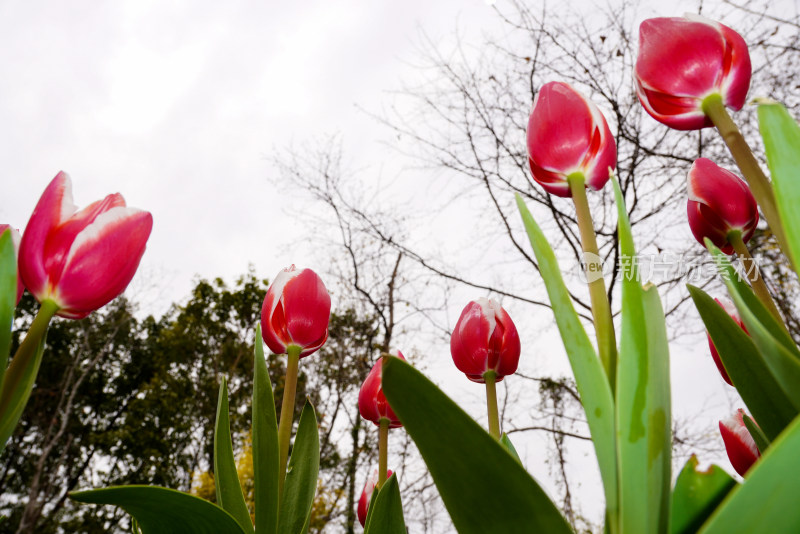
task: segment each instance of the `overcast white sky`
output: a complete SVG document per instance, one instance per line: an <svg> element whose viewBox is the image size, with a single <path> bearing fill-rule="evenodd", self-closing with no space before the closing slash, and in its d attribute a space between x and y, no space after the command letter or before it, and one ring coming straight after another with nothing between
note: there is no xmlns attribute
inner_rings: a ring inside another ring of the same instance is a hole
<svg viewBox="0 0 800 534"><path fill-rule="evenodd" d="M70 174L78 207L119 190L131 205L153 212L154 228L140 271L139 285L157 284L163 301L150 304L156 312L188 294L194 276L235 278L253 264L259 276L270 277L289 264L309 265L312 261L305 248L292 255L286 245L303 235L303 217L289 218L286 210L303 210L296 200L269 181L271 150L321 135L340 132L358 164L377 165L391 153L379 142L387 137L387 131L359 109L379 110L388 93L416 74L412 62L422 29L434 42L451 38L458 27L465 42L502 27L485 0L323 1L286 2L162 0L40 2L23 0L0 1L0 221L23 229L42 190L60 169ZM685 390L702 390L708 383L702 376L683 375ZM709 358L702 372L714 373Z"/></svg>
<svg viewBox="0 0 800 534"><path fill-rule="evenodd" d="M3 192L0 219L23 229L41 191L60 169L73 178L76 204L80 206L119 190L131 205L153 212L154 228L140 272L163 286L165 302L187 295L194 275L235 277L253 263L260 275L271 277L288 263L308 264L307 258L279 255L279 245L302 233L302 217L291 221L284 213L294 202L268 181L270 151L291 142L339 132L349 145L359 147L364 161L386 157L378 143L382 128L355 106L377 110L387 90L395 89L414 69L409 65L422 27L434 39L450 36L458 25L465 33L487 30L495 21L490 7L482 0L452 1L367 2L361 1L280 3L243 1L212 2L139 0L124 2L32 2L11 0L0 3L0 178Z"/></svg>

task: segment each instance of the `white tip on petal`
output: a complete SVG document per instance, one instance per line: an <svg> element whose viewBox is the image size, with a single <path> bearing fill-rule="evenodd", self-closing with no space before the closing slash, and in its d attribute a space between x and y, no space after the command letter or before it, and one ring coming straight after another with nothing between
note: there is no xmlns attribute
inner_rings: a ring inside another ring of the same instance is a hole
<svg viewBox="0 0 800 534"><path fill-rule="evenodd" d="M476 301L481 307L483 315L489 324L488 335L487 340L490 339L496 327L496 313L500 308L499 304L493 300L482 297L476 300Z"/></svg>
<svg viewBox="0 0 800 534"><path fill-rule="evenodd" d="M74 203L73 199L71 179L67 173L60 171L64 179L64 189L61 202L59 217L59 222L63 222L70 218L73 214L77 212L78 208Z"/></svg>
<svg viewBox="0 0 800 534"><path fill-rule="evenodd" d="M66 270L74 256L81 250L81 248L101 239L107 227L111 225L115 222L123 220L143 211L139 209L125 206L118 206L98 215L93 222L77 235L70 248L69 254L66 260L64 269Z"/></svg>

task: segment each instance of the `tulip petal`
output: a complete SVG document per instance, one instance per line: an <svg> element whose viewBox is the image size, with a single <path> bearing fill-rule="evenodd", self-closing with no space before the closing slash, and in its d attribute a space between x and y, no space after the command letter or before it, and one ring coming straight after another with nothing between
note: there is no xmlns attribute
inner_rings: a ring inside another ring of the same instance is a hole
<svg viewBox="0 0 800 534"><path fill-rule="evenodd" d="M45 264L46 258L44 254L45 246L50 232L73 214L77 209L72 200L71 180L67 174L62 171L57 174L44 191L37 204L23 234L20 246L19 260L19 272L25 286L40 300L48 295L48 276Z"/></svg>
<svg viewBox="0 0 800 534"><path fill-rule="evenodd" d="M64 264L64 272L53 297L62 309L58 315L73 318L83 317L114 299L127 287L138 267L152 229L152 216L149 212L127 207L117 206L97 216L75 239Z"/></svg>
<svg viewBox="0 0 800 534"><path fill-rule="evenodd" d="M718 24L707 20L688 20L684 17L647 19L640 26L640 49L636 65L636 74L639 79L646 80L649 87L670 95L697 98L701 99L716 90L723 72L726 45Z"/></svg>
<svg viewBox="0 0 800 534"><path fill-rule="evenodd" d="M743 410L739 409L731 418L719 422L719 428L730 461L737 473L743 476L757 460L760 454L752 437L743 422Z"/></svg>
<svg viewBox="0 0 800 534"><path fill-rule="evenodd" d="M309 269L305 269L285 284L282 298L287 330L293 343L305 347L315 345L321 345L327 338L327 330L330 314L330 297L322 281L316 273Z"/></svg>

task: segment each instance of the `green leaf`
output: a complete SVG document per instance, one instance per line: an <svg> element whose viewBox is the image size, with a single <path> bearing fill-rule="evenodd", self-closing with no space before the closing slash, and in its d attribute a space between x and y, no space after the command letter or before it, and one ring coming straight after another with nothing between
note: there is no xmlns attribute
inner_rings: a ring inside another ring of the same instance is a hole
<svg viewBox="0 0 800 534"><path fill-rule="evenodd" d="M384 484L379 491L374 492L378 495L371 507L372 509L368 516L365 526L364 534L406 534L406 527L404 521L403 512L399 487L395 474L393 474Z"/></svg>
<svg viewBox="0 0 800 534"><path fill-rule="evenodd" d="M252 407L253 456L255 485L255 513L256 533L261 534L273 534L277 531L278 515L278 498L279 452L276 412L272 388L264 353L260 324L256 330L254 368L254 385Z"/></svg>
<svg viewBox="0 0 800 534"><path fill-rule="evenodd" d="M522 463L517 451L507 434L503 433L500 439L501 444L517 461L521 466Z"/></svg>
<svg viewBox="0 0 800 534"><path fill-rule="evenodd" d="M188 494L165 488L153 486L132 486L115 487L71 493L70 498L76 502L112 505L121 507L137 521L142 534L221 534L246 534L235 519L223 509L203 499Z"/></svg>
<svg viewBox="0 0 800 534"><path fill-rule="evenodd" d="M797 452L800 448L800 417L795 419L787 429L769 448L748 472L746 482L736 487L723 502L700 532L706 534L754 533L763 534L779 534L800 532L800 506L797 506L797 496L800 492L800 456Z"/></svg>
<svg viewBox="0 0 800 534"><path fill-rule="evenodd" d="M747 429L754 441L760 453L764 453L770 445L770 441L769 440L760 428L751 417L746 414L743 414L743 421Z"/></svg>
<svg viewBox="0 0 800 534"><path fill-rule="evenodd" d="M749 411L770 439L776 438L791 422L798 412L773 376L763 357L753 341L714 299L697 287L687 285L690 294L719 355L724 367Z"/></svg>
<svg viewBox="0 0 800 534"><path fill-rule="evenodd" d="M541 488L499 442L493 438L421 373L399 358L389 358L384 362L382 383L384 392L391 406L416 444L432 476L456 529L461 534L484 534L490 532L509 534L539 532L554 534L573 532L558 509Z"/></svg>
<svg viewBox="0 0 800 534"><path fill-rule="evenodd" d="M284 534L306 533L316 490L317 479L319 471L319 437L316 416L312 404L307 400L301 413L296 436L289 462L280 510L278 533Z"/></svg>
<svg viewBox="0 0 800 534"><path fill-rule="evenodd" d="M768 319L762 312L765 308L753 295L752 290L741 281L733 269L727 256L708 241L707 246L713 255L723 279L747 329L758 350L762 355L772 375L796 409L800 409L800 352L788 336L780 329L775 329L776 320Z"/></svg>
<svg viewBox="0 0 800 534"><path fill-rule="evenodd" d="M607 512L615 524L618 511L618 496L615 415L614 402L610 386L601 362L574 308L554 253L542 232L519 195L516 200L545 284L559 331L567 353L587 419L604 486Z"/></svg>
<svg viewBox="0 0 800 534"><path fill-rule="evenodd" d="M16 256L10 229L7 229L0 237L0 384L2 384L8 362L11 340L11 335L16 303L17 281L17 267Z"/></svg>
<svg viewBox="0 0 800 534"><path fill-rule="evenodd" d="M672 495L671 534L694 534L713 512L726 496L738 483L719 466L713 465L706 471L697 470L698 462L696 456L692 455L679 475Z"/></svg>
<svg viewBox="0 0 800 534"><path fill-rule="evenodd" d="M758 106L759 125L764 144L779 214L787 239L790 250L784 252L792 259L792 263L796 266L800 265L800 211L798 207L800 203L800 127L783 106L775 102Z"/></svg>
<svg viewBox="0 0 800 534"><path fill-rule="evenodd" d="M655 285L644 288L640 285L634 245L624 200L616 179L612 177L618 212L618 228L621 256L622 304L622 322L617 381L617 436L620 477L620 532L653 533L667 533L669 523L671 455L671 424L668 344L663 310Z"/></svg>
<svg viewBox="0 0 800 534"><path fill-rule="evenodd" d="M217 504L233 516L245 532L255 533L239 480L234 457L230 430L227 386L225 377L222 377L219 393L215 428L214 451L214 468Z"/></svg>

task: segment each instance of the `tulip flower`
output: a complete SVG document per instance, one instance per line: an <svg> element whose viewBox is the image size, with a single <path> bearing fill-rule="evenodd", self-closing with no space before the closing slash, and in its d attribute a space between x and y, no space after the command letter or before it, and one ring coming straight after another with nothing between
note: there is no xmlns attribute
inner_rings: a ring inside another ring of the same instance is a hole
<svg viewBox="0 0 800 534"><path fill-rule="evenodd" d="M47 187L35 208L21 239L18 264L19 274L25 286L41 303L50 302L57 307L56 315L74 319L82 318L111 301L127 287L138 267L152 228L152 215L148 212L126 206L123 197L117 193L95 202L79 211L73 204L70 178L60 171Z"/></svg>
<svg viewBox="0 0 800 534"><path fill-rule="evenodd" d="M736 413L730 418L719 422L719 429L724 442L727 454L732 465L739 475L744 476L749 469L757 460L761 456L755 442L747 429L743 420L744 410L738 409Z"/></svg>
<svg viewBox="0 0 800 534"><path fill-rule="evenodd" d="M527 136L528 161L533 178L549 193L564 197L571 197L572 193L567 180L569 176L579 174L583 176L585 186L595 190L600 190L609 179L609 169L616 167L616 145L605 118L593 103L566 83L560 82L550 82L541 87L535 99L528 123Z"/></svg>
<svg viewBox="0 0 800 534"><path fill-rule="evenodd" d="M262 307L261 318L262 336L272 352L279 354L287 354L286 372L278 432L279 446L279 495L282 495L285 480L290 438L293 419L299 363L299 359L319 350L327 339L331 304L330 297L322 281L312 269L297 270L293 265L278 274L268 289Z"/></svg>
<svg viewBox="0 0 800 534"><path fill-rule="evenodd" d="M470 302L463 310L451 337L451 354L456 367L467 376L469 380L480 383L485 383L485 374L490 371L495 372L495 381L500 381L507 375L512 374L516 371L520 355L520 340L515 326L508 314L497 302L484 298Z"/></svg>
<svg viewBox="0 0 800 534"><path fill-rule="evenodd" d="M716 301L747 334L748 332L733 302L726 298L716 299ZM719 372L722 377L729 385L733 385L722 363L716 348L713 343L710 336L707 332L708 341L711 354L714 362L717 367Z"/></svg>
<svg viewBox="0 0 800 534"><path fill-rule="evenodd" d="M297 270L293 265L278 274L269 288L263 302L261 320L263 339L272 351L277 354L287 353L288 346L300 347L300 359L318 350L327 341L331 302L330 297L320 277L310 269Z"/></svg>
<svg viewBox="0 0 800 534"><path fill-rule="evenodd" d="M718 95L724 105L735 110L740 110L745 102L751 76L751 63L746 43L740 35L727 26L697 15L683 17L646 19L640 26L640 45L634 73L638 97L647 112L656 120L672 128L680 130L692 130L712 126L712 122L703 109L703 101L712 95Z"/></svg>
<svg viewBox="0 0 800 534"><path fill-rule="evenodd" d="M365 483L365 485L357 505L357 517L362 527L365 527L370 501L375 488L378 482L379 476L378 470L376 468ZM392 476L392 470L387 470L387 479Z"/></svg>
<svg viewBox="0 0 800 534"><path fill-rule="evenodd" d="M746 243L754 233L759 219L757 204L747 185L741 179L731 172L718 166L707 158L699 158L693 164L688 175L688 194L689 198L687 208L689 224L693 234L700 244L704 244L704 239L708 238L725 253L731 255L734 251L734 247L729 238L732 231L736 230L740 231L742 240Z"/></svg>
<svg viewBox="0 0 800 534"><path fill-rule="evenodd" d="M382 368L386 357L397 357L405 361L405 358L399 350L393 353L383 357L375 363L361 387L358 399L358 404L360 413L363 418L372 422L376 425L380 426L381 420L387 420L389 428L396 428L402 426L402 424L389 405L382 390Z"/></svg>
<svg viewBox="0 0 800 534"><path fill-rule="evenodd" d="M7 224L0 224L0 237L7 230L11 231L11 236L15 249L16 256L19 257L19 247L21 239L21 235L19 231ZM17 279L17 286L16 303L18 304L24 291L25 287L21 279L18 274Z"/></svg>

